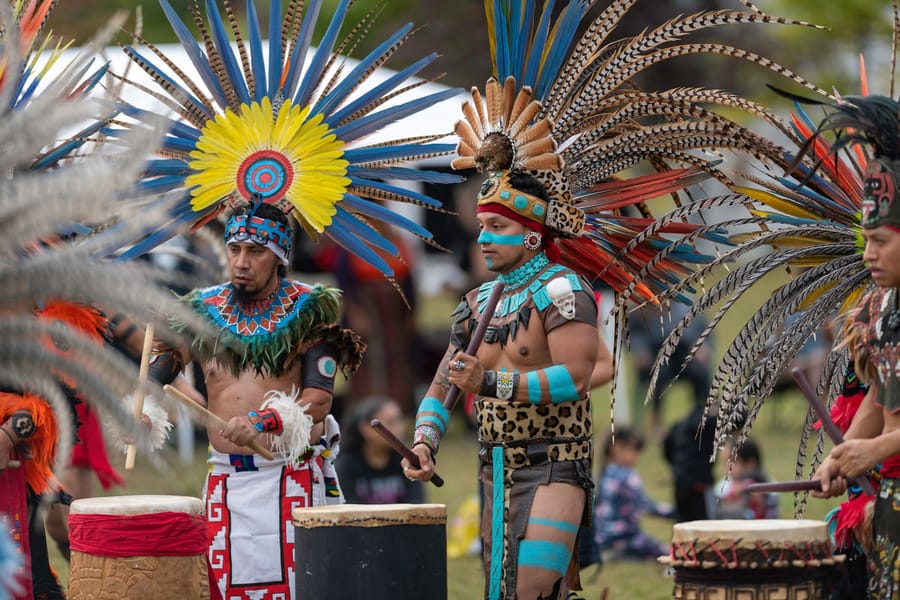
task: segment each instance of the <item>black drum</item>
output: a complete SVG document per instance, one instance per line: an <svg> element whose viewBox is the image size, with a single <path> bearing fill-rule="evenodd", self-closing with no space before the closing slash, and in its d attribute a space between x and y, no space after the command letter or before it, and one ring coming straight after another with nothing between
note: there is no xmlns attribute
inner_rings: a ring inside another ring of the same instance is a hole
<svg viewBox="0 0 900 600"><path fill-rule="evenodd" d="M424 598L439 600L447 600L446 519L446 506L433 504L357 505L350 504L294 509L296 573L296 594L298 598L327 598L381 600Z"/></svg>

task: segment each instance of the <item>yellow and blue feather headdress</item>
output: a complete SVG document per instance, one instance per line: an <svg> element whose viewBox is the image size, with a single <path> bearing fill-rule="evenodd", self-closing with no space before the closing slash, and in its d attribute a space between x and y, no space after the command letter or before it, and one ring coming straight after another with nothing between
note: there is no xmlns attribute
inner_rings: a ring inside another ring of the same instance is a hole
<svg viewBox="0 0 900 600"><path fill-rule="evenodd" d="M434 52L378 83L371 75L385 64L412 32L412 24L404 25L353 66L342 56L366 34L377 7L341 40L340 36L351 0L340 0L316 49L310 44L323 2L290 0L283 15L281 1L270 2L266 43L254 0L246 1L247 35L243 34L229 2L224 2L225 19L214 0L205 0L203 13L197 6L191 10L202 41L198 42L167 0L159 0L164 11L200 80L189 79L162 51L148 43L151 55L130 45L124 51L158 83L168 104L178 112L166 135L161 158L149 161L141 187L156 192L183 189L183 197L165 230L152 232L122 256L139 255L177 232L203 224L230 206L235 207L258 201L270 203L293 215L313 239L325 235L391 277L393 271L379 253L398 254L398 248L372 226L372 222L386 222L433 244L429 231L384 204L392 200L438 210L442 204L429 196L397 185L391 181L451 183L461 180L457 175L417 169L407 163L451 153L453 145L435 143L444 133L366 144L365 137L458 94L453 88L425 94L412 93L426 82L414 78L438 56ZM133 106L126 111L140 123L149 113Z"/></svg>

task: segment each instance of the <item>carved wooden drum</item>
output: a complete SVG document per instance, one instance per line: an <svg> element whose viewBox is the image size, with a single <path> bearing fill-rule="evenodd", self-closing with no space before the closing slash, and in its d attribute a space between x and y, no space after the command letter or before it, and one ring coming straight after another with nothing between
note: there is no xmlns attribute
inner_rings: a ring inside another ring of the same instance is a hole
<svg viewBox="0 0 900 600"><path fill-rule="evenodd" d="M349 504L294 509L297 598L364 598L371 600L410 598L447 599L446 551L446 506L434 504L356 505Z"/></svg>
<svg viewBox="0 0 900 600"><path fill-rule="evenodd" d="M198 498L181 496L147 495L79 499L72 503L69 517L71 556L68 596L70 600L83 600L105 598L127 598L131 600L155 600L165 598L192 600L210 600L206 558L207 530L202 501Z"/></svg>
<svg viewBox="0 0 900 600"><path fill-rule="evenodd" d="M825 522L810 520L773 520L715 520L695 521L676 524L673 529L673 538L669 556L659 559L674 568L674 598L680 600L815 600L828 597L836 577L835 564L843 561L843 556L833 554Z"/></svg>

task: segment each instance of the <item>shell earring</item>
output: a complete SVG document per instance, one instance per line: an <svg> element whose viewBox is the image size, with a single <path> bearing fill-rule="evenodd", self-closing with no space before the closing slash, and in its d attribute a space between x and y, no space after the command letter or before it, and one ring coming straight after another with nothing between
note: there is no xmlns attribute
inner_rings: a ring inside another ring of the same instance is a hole
<svg viewBox="0 0 900 600"><path fill-rule="evenodd" d="M539 232L533 231L529 231L524 237L523 244L526 249L532 251L538 250L541 246L542 242L542 236Z"/></svg>

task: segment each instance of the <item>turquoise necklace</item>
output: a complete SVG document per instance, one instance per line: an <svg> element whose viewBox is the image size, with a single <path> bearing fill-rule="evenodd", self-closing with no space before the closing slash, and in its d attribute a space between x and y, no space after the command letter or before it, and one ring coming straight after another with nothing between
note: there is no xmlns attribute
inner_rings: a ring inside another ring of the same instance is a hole
<svg viewBox="0 0 900 600"><path fill-rule="evenodd" d="M500 274L497 279L505 284L505 293L509 292L523 286L530 281L533 277L550 263L545 253L541 252L519 267L506 274Z"/></svg>
<svg viewBox="0 0 900 600"><path fill-rule="evenodd" d="M521 266L506 274L500 274L496 280L486 282L480 286L477 298L479 305L479 312L483 313L488 299L494 286L498 280L506 285L494 313L494 318L501 318L518 311L530 298L534 299L535 307L541 312L552 302L545 288L545 283L567 269L563 265L551 263L543 251ZM578 291L582 289L579 279L574 273L564 275L570 282L574 291Z"/></svg>

